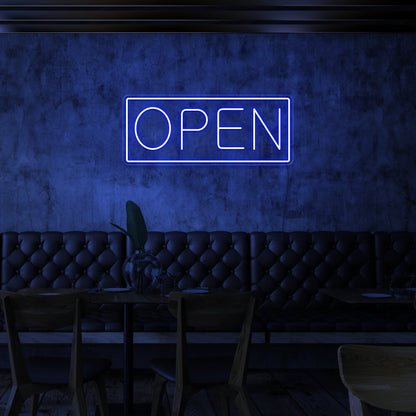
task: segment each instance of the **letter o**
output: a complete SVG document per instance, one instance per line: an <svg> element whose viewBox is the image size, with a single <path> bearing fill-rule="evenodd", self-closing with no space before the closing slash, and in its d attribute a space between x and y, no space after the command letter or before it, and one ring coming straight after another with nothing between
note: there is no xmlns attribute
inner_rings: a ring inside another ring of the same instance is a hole
<svg viewBox="0 0 416 416"><path fill-rule="evenodd" d="M165 146L168 141L169 141L171 133L171 122L168 115L161 109L157 107L148 107L141 111L138 115L136 119L134 129L136 138L140 145L146 149L152 151L158 150ZM166 138L162 144L156 147L151 147L144 144L141 139L137 131L138 122L140 118L145 112L149 111L150 110L156 110L162 113L165 117L167 121L168 125L168 133L166 137Z"/></svg>

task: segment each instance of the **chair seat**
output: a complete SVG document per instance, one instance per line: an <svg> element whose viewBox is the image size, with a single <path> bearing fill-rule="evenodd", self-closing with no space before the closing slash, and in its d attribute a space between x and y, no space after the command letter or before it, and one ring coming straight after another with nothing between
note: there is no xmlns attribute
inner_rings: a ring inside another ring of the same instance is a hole
<svg viewBox="0 0 416 416"><path fill-rule="evenodd" d="M68 384L70 362L69 358L51 357L34 357L28 357L26 361L28 373L33 383L44 384L59 384L64 385ZM83 361L83 377L86 382L95 379L97 376L111 367L111 361L106 359L94 358L85 358Z"/></svg>
<svg viewBox="0 0 416 416"><path fill-rule="evenodd" d="M224 357L202 357L198 358L192 358L188 360L190 383L198 385L198 384L211 385L227 383L229 377L232 364L232 358ZM163 358L159 359L154 359L150 361L150 366L152 370L171 382L175 382L176 378L176 363L175 358Z"/></svg>
<svg viewBox="0 0 416 416"><path fill-rule="evenodd" d="M217 387L222 389L222 408L231 397L240 413L248 416L252 414L249 397L244 388L254 312L256 308L256 296L251 292L221 292L209 294L196 294L177 292L173 292L169 295L168 304L168 310L176 318L177 328L176 358L158 358L151 360L150 366L156 375L152 403L152 415L158 414L166 388L166 381L175 382L175 393L172 410L172 415L177 416L184 415L187 403L193 395L201 389ZM189 353L187 346L187 328L193 328L199 330L217 330L221 331L240 330L240 336L234 356L209 357L197 356ZM229 384L230 378L232 385Z"/></svg>
<svg viewBox="0 0 416 416"><path fill-rule="evenodd" d="M355 345L351 344L338 347L338 360L341 379L350 393L350 408L355 410L354 415L368 414L367 412L359 413L358 410L366 409L368 404L380 409L384 409L393 412L414 413L416 409L416 398L414 390L416 379L416 348L409 346Z"/></svg>

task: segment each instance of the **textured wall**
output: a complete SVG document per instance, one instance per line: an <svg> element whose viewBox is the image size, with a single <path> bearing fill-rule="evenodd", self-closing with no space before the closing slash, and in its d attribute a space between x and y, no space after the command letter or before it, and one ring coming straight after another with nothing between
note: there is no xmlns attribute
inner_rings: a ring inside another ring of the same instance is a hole
<svg viewBox="0 0 416 416"><path fill-rule="evenodd" d="M2 34L0 38L0 144L1 185L0 194L0 230L111 230L110 220L125 225L124 203L129 198L140 204L150 229L163 231L203 229L244 230L416 230L416 208L405 202L408 196L416 197L415 127L416 119L416 36L412 34L322 34L288 35L187 34ZM129 166L123 163L123 98L127 95L284 95L293 98L293 163L288 166Z"/></svg>

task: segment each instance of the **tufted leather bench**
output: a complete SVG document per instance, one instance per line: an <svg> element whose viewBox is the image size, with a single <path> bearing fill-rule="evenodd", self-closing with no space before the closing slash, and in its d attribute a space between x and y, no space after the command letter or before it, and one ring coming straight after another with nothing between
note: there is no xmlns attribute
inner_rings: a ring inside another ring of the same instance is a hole
<svg viewBox="0 0 416 416"><path fill-rule="evenodd" d="M398 342L414 342L416 327L413 310L409 307L400 308L356 307L339 303L319 292L322 287L358 287L374 288L384 285L386 276L396 272L416 272L416 233L404 232L254 232L194 231L190 232L150 232L146 246L161 262L163 273L170 272L180 276L179 288L203 287L242 290L256 290L262 298L254 329L254 342L268 344L283 343ZM92 288L120 287L124 285L121 272L123 261L133 251L130 241L120 232L6 232L1 235L1 289L15 291L26 287L37 288L57 288L70 287L73 281L77 287ZM175 322L164 306L150 306L136 305L134 326L137 342L174 342ZM119 342L122 328L122 309L116 305L98 305L83 323L83 330L96 342ZM116 338L107 337L105 341L96 341L104 334L117 334Z"/></svg>
<svg viewBox="0 0 416 416"><path fill-rule="evenodd" d="M416 270L416 233L316 232L295 232L291 233L275 232L257 232L251 234L251 276L254 288L262 294L264 299L258 313L266 328L267 340L271 343L299 342L304 343L313 342L336 343L349 342L414 343L416 335L411 333L416 331L415 313L411 305L403 306L380 307L380 305L354 306L341 303L319 292L320 288L328 287L373 288L386 286L386 277L398 272L407 273Z"/></svg>
<svg viewBox="0 0 416 416"><path fill-rule="evenodd" d="M25 288L61 288L70 287L75 282L76 288L94 288L123 287L122 270L123 260L134 251L130 242L122 233L88 232L25 232L21 233L7 232L2 234L1 289L15 291ZM202 286L212 288L222 288L238 290L250 290L249 245L249 234L241 232L230 233L226 232L150 232L146 246L160 261L163 273L169 272L180 275L179 288L189 288ZM164 306L150 306L136 305L134 327L135 331L173 331L175 327L174 320ZM91 332L114 331L122 331L122 309L117 305L101 305L91 312L83 322L83 330Z"/></svg>

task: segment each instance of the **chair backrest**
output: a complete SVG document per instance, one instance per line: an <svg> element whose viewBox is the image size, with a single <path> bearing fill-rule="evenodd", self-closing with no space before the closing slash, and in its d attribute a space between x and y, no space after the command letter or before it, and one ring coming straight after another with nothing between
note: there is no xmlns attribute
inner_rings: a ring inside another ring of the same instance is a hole
<svg viewBox="0 0 416 416"><path fill-rule="evenodd" d="M21 385L31 382L25 363L24 356L17 329L17 324L27 328L41 330L52 330L69 326L73 326L73 335L71 355L69 380L71 385L82 380L81 353L81 329L80 324L81 318L85 313L84 303L79 292L63 293L48 291L41 291L35 294L23 293L2 293L2 300L3 310L7 331L9 355L13 385Z"/></svg>
<svg viewBox="0 0 416 416"><path fill-rule="evenodd" d="M205 294L197 294L174 292L169 297L168 306L170 311L177 319L176 375L176 380L183 384L189 382L189 376L187 360L187 349L186 328L190 326L197 329L214 330L237 330L241 328L239 340L230 373L228 383L240 386L245 382L249 348L251 341L251 329L257 301L255 294L251 292L235 292L229 293L225 292Z"/></svg>
<svg viewBox="0 0 416 416"><path fill-rule="evenodd" d="M173 292L169 297L169 310L176 318L178 313L178 303L182 300L184 309L182 309L187 311L183 315L185 325L199 329L229 330L239 328L243 323L246 316L249 301L254 298L252 292L240 292L204 294L193 294L189 293Z"/></svg>
<svg viewBox="0 0 416 416"><path fill-rule="evenodd" d="M12 314L9 313L7 322L12 325L12 321L23 327L39 330L52 330L66 327L74 324L76 307L80 294L76 292L74 293L62 293L50 291L40 291L36 294L26 294L10 293L2 299L6 303L6 307ZM85 313L84 306L79 312L81 318Z"/></svg>
<svg viewBox="0 0 416 416"><path fill-rule="evenodd" d="M406 346L347 345L346 345L338 348L338 360L341 379L351 394L364 402L379 408L399 412L416 412L416 396L415 392L416 378L416 347Z"/></svg>

